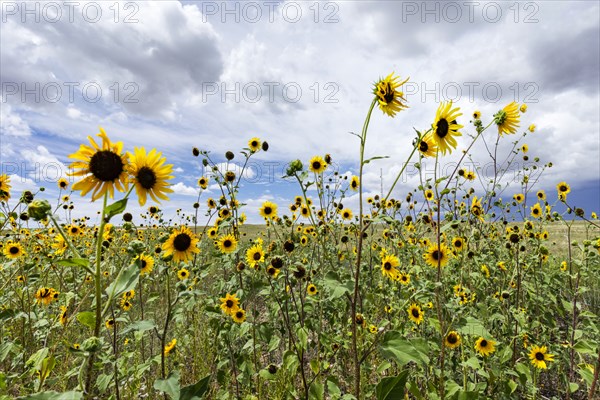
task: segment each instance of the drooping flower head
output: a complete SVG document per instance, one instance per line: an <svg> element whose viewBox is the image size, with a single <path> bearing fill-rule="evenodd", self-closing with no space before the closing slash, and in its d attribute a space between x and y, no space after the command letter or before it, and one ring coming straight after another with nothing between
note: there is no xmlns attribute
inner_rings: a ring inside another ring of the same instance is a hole
<svg viewBox="0 0 600 400"><path fill-rule="evenodd" d="M408 78L401 82L399 76L394 76L394 71L385 78L380 79L374 86L373 93L376 97L378 105L382 112L393 118L396 113L408 107L406 104L406 100L403 92L399 90L401 86L407 82L409 78Z"/></svg>

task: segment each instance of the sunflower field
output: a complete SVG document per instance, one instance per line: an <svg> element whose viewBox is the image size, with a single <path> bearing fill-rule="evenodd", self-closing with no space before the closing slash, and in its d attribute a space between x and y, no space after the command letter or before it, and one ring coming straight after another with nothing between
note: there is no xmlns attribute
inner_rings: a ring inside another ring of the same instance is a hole
<svg viewBox="0 0 600 400"><path fill-rule="evenodd" d="M531 156L523 139L535 133L536 125L525 122L527 105L512 102L488 118L477 111L465 113L451 102L441 102L430 126L414 129L414 137L403 139L412 151L393 184L376 197L363 196L363 167L381 157L366 158L370 118L392 118L409 108L401 88L406 81L392 73L374 84L371 103L360 134L356 134L358 174L345 177L333 170L330 153L288 163L285 178L297 185L297 195L290 205L267 201L255 210L243 204L242 172L222 171L216 166L221 158L200 147L191 149L192 156L212 174L198 177L198 201L172 219L165 218L160 206L169 200L174 170L159 150L140 147L125 149L103 130L71 153L71 176L59 179L60 198L48 199L43 191L14 194L8 176L0 175L0 323L0 399L347 399L598 399L600 360L600 224L593 210L584 210L569 201L570 184L556 181L556 193L534 189L544 171L553 165ZM458 136L470 138L455 167L444 176L421 174L420 185L406 194L395 187L408 165L419 170L425 158L436 165L456 149ZM481 172L463 167L477 142L484 142L495 172L480 191L470 185ZM226 152L227 163L237 157L245 167L255 154L269 151L269 144L255 136L238 153ZM513 197L502 199L506 170L525 159ZM69 218L75 203L92 200L99 214L80 218ZM126 208L135 201L148 210L135 218ZM251 213L265 218L262 226L244 224ZM208 186L218 185L219 198L201 197ZM355 210L343 204L354 194L360 199ZM499 149L505 141L513 146L506 155Z"/></svg>

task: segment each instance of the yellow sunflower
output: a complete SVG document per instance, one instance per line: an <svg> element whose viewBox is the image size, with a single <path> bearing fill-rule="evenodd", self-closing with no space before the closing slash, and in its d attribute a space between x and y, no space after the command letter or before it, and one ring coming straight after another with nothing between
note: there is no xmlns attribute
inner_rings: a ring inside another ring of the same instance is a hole
<svg viewBox="0 0 600 400"><path fill-rule="evenodd" d="M440 267L444 267L447 263L450 256L450 252L447 246L443 243L440 244L439 249L437 243L434 243L429 246L426 252L423 256L426 263L432 267L437 268L439 263Z"/></svg>
<svg viewBox="0 0 600 400"><path fill-rule="evenodd" d="M328 165L323 159L323 158L319 156L315 156L309 160L309 170L313 172L319 174L325 171Z"/></svg>
<svg viewBox="0 0 600 400"><path fill-rule="evenodd" d="M65 306L60 306L60 309L61 311L59 315L59 320L60 324L64 326L68 322L67 311L67 307Z"/></svg>
<svg viewBox="0 0 600 400"><path fill-rule="evenodd" d="M358 176L353 176L351 179L349 186L351 190L356 191L358 190L360 185L360 181Z"/></svg>
<svg viewBox="0 0 600 400"><path fill-rule="evenodd" d="M422 138L419 144L419 151L423 157L435 157L438 149L437 143L434 139L432 132L429 132Z"/></svg>
<svg viewBox="0 0 600 400"><path fill-rule="evenodd" d="M389 116L394 117L396 113L408 107L406 104L406 100L403 92L398 90L401 86L407 82L409 78L401 82L399 76L394 76L394 71L385 78L380 79L374 86L373 93L376 97L380 110Z"/></svg>
<svg viewBox="0 0 600 400"><path fill-rule="evenodd" d="M531 363L538 369L547 369L546 362L554 362L554 355L547 353L547 347L545 346L537 347L539 346L532 346L531 350L529 354L529 358L531 359Z"/></svg>
<svg viewBox="0 0 600 400"><path fill-rule="evenodd" d="M535 218L540 218L542 215L542 209L539 203L537 203L532 207L531 208L531 216Z"/></svg>
<svg viewBox="0 0 600 400"><path fill-rule="evenodd" d="M255 245L249 248L246 253L246 257L247 263L253 268L257 268L258 264L264 262L264 251L261 245L257 244L255 244Z"/></svg>
<svg viewBox="0 0 600 400"><path fill-rule="evenodd" d="M461 338L459 334L455 331L451 331L445 336L444 341L444 345L450 349L454 349L461 345Z"/></svg>
<svg viewBox="0 0 600 400"><path fill-rule="evenodd" d="M524 195L520 193L513 195L513 199L518 203L520 204L521 203L524 201Z"/></svg>
<svg viewBox="0 0 600 400"><path fill-rule="evenodd" d="M438 146L440 151L444 154L447 152L451 153L452 149L456 148L457 144L455 137L463 135L457 131L464 126L457 123L457 118L462 115L458 107L452 108L452 101L449 102L442 102L436 112L435 120L432 126L433 137Z"/></svg>
<svg viewBox="0 0 600 400"><path fill-rule="evenodd" d="M20 243L16 242L10 241L4 246L3 252L6 257L10 259L16 259L26 254L26 253Z"/></svg>
<svg viewBox="0 0 600 400"><path fill-rule="evenodd" d="M241 309L237 309L231 316L234 322L238 323L239 324L243 323L246 319L246 314L245 310Z"/></svg>
<svg viewBox="0 0 600 400"><path fill-rule="evenodd" d="M68 166L75 170L67 175L72 176L79 176L84 178L75 183L72 188L76 191L81 190L81 195L85 196L88 192L92 191L92 201L94 201L107 193L112 199L114 196L114 188L122 192L127 190L128 186L127 174L128 156L122 153L123 143L121 142L111 143L104 130L100 127L100 132L97 136L102 137L102 146L100 147L91 136L88 136L91 146L81 144L77 152L68 157L76 160Z"/></svg>
<svg viewBox="0 0 600 400"><path fill-rule="evenodd" d="M409 319L418 325L422 322L424 318L424 314L420 306L414 303L408 308L407 312L408 312Z"/></svg>
<svg viewBox="0 0 600 400"><path fill-rule="evenodd" d="M51 245L51 246L54 250L54 254L59 255L63 255L66 250L67 250L68 246L62 235L57 235L54 240L54 241Z"/></svg>
<svg viewBox="0 0 600 400"><path fill-rule="evenodd" d="M162 246L165 256L173 255L173 260L176 262L188 262L193 256L193 255L200 252L200 249L196 246L199 240L193 232L188 228L183 226L173 231L167 240Z"/></svg>
<svg viewBox="0 0 600 400"><path fill-rule="evenodd" d="M164 346L164 356L168 356L175 348L178 340L174 339Z"/></svg>
<svg viewBox="0 0 600 400"><path fill-rule="evenodd" d="M481 203L481 198L478 199L475 195L472 200L471 209L470 207L471 214L472 214L482 221L483 221L483 209Z"/></svg>
<svg viewBox="0 0 600 400"><path fill-rule="evenodd" d="M140 206L144 206L147 200L147 194L151 197L154 202L160 203L159 199L168 200L168 197L164 194L174 192L169 187L168 180L173 178L172 174L172 164L164 165L166 158L162 157L162 153L158 152L153 148L148 154L144 147L139 148L135 147L133 153L127 152L130 162L128 169L135 187Z"/></svg>
<svg viewBox="0 0 600 400"><path fill-rule="evenodd" d="M268 219L272 219L277 216L277 205L274 203L269 201L265 201L259 209L259 214L265 218Z"/></svg>
<svg viewBox="0 0 600 400"><path fill-rule="evenodd" d="M351 220L353 216L353 214L351 210L347 208L344 209L339 212L343 220Z"/></svg>
<svg viewBox="0 0 600 400"><path fill-rule="evenodd" d="M381 271L383 276L393 280L398 278L399 271L398 273L397 267L401 264L397 256L391 254L387 254L382 257L381 264Z"/></svg>
<svg viewBox="0 0 600 400"><path fill-rule="evenodd" d="M57 185L60 190L65 190L67 189L69 184L68 180L64 178L60 178L57 182Z"/></svg>
<svg viewBox="0 0 600 400"><path fill-rule="evenodd" d="M43 287L39 289L38 290L35 295L36 301L39 304L49 305L51 302L58 299L59 293L53 288Z"/></svg>
<svg viewBox="0 0 600 400"><path fill-rule="evenodd" d="M476 342L474 347L477 352L481 355L483 356L487 356L495 352L495 341L487 339L480 337Z"/></svg>
<svg viewBox="0 0 600 400"><path fill-rule="evenodd" d="M190 274L188 270L185 268L181 268L177 273L177 277L178 275L179 280L184 280L188 278L189 278Z"/></svg>
<svg viewBox="0 0 600 400"><path fill-rule="evenodd" d="M0 175L0 202L7 202L10 198L10 191L11 187L10 182L10 178L7 174L4 174Z"/></svg>
<svg viewBox="0 0 600 400"><path fill-rule="evenodd" d="M315 285L311 283L307 287L307 291L308 295L314 296L315 295L319 292L318 291Z"/></svg>
<svg viewBox="0 0 600 400"><path fill-rule="evenodd" d="M218 246L221 252L224 253L231 253L235 251L237 247L237 241L234 235L230 234L229 234L221 236L218 240Z"/></svg>
<svg viewBox="0 0 600 400"><path fill-rule="evenodd" d="M571 191L570 187L565 181L561 182L556 186L558 194L559 199L562 201L566 200L566 198L567 194Z"/></svg>
<svg viewBox="0 0 600 400"><path fill-rule="evenodd" d="M517 103L513 101L495 114L494 116L494 120L498 127L498 132L501 136L504 133L508 134L512 134L516 133L520 120L519 108Z"/></svg>
<svg viewBox="0 0 600 400"><path fill-rule="evenodd" d="M227 315L233 315L239 308L239 298L237 298L236 294L230 294L228 292L224 298L220 298L221 303L220 307L223 312Z"/></svg>
<svg viewBox="0 0 600 400"><path fill-rule="evenodd" d="M461 237L454 237L452 241L452 244L455 250L459 252L463 250L464 250L464 245L465 243L463 238Z"/></svg>
<svg viewBox="0 0 600 400"><path fill-rule="evenodd" d="M261 147L261 142L259 138L255 137L253 137L248 141L248 145L251 151L253 152L257 152Z"/></svg>
<svg viewBox="0 0 600 400"><path fill-rule="evenodd" d="M144 275L148 274L153 271L154 261L153 257L143 254L141 254L135 258L134 261L139 262L140 271L140 275Z"/></svg>

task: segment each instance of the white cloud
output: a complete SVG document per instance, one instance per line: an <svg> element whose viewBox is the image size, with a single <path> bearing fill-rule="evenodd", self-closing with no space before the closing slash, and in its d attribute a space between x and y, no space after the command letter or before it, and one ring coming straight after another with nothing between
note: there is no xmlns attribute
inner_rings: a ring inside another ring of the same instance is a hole
<svg viewBox="0 0 600 400"><path fill-rule="evenodd" d="M7 104L3 104L0 108L0 134L8 136L14 136L23 137L31 135L31 130L28 124L17 113L13 112L11 106Z"/></svg>
<svg viewBox="0 0 600 400"><path fill-rule="evenodd" d="M185 185L183 182L179 182L169 187L174 191L175 194L187 196L197 196L198 194L198 189Z"/></svg>

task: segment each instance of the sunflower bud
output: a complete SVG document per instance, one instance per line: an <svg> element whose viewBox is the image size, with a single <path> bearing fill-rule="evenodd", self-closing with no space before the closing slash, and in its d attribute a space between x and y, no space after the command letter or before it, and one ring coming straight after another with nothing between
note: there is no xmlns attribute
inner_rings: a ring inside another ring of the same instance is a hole
<svg viewBox="0 0 600 400"><path fill-rule="evenodd" d="M94 336L87 339L83 342L81 346L82 350L89 352L94 352L98 351L101 347L102 342L100 338Z"/></svg>
<svg viewBox="0 0 600 400"><path fill-rule="evenodd" d="M146 247L143 242L142 242L138 240L135 240L131 241L128 247L128 251L135 254L140 254L144 252L146 248Z"/></svg>
<svg viewBox="0 0 600 400"><path fill-rule="evenodd" d="M293 176L298 172L302 171L303 167L302 163L298 158L290 163L286 171L286 175L289 176Z"/></svg>
<svg viewBox="0 0 600 400"><path fill-rule="evenodd" d="M28 208L28 216L36 221L40 221L46 219L48 215L51 210L51 206L47 200L36 200L31 202Z"/></svg>
<svg viewBox="0 0 600 400"><path fill-rule="evenodd" d="M225 154L226 159L230 161L234 159L235 156L233 152L229 151L228 150Z"/></svg>

